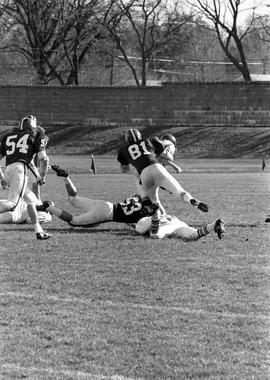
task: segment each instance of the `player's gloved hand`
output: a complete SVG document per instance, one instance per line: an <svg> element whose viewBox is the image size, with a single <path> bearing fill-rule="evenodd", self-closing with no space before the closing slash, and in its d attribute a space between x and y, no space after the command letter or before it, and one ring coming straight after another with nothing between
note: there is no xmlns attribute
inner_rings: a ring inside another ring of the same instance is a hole
<svg viewBox="0 0 270 380"><path fill-rule="evenodd" d="M1 182L1 186L3 190L5 190L9 189L9 186L5 180L6 179L2 179Z"/></svg>
<svg viewBox="0 0 270 380"><path fill-rule="evenodd" d="M45 178L41 176L39 176L36 181L40 186L41 184L41 186L45 184Z"/></svg>

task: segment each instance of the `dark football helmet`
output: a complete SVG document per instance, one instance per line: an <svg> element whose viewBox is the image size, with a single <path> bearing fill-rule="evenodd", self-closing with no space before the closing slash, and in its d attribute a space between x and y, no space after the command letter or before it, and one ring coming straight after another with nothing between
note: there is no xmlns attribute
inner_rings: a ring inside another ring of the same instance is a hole
<svg viewBox="0 0 270 380"><path fill-rule="evenodd" d="M161 140L167 140L171 141L175 146L176 144L176 138L171 134L164 134L161 138Z"/></svg>
<svg viewBox="0 0 270 380"><path fill-rule="evenodd" d="M37 120L35 116L31 115L26 115L28 116L23 117L20 122L19 126L21 131L27 130L32 131L32 132L36 130L37 126Z"/></svg>
<svg viewBox="0 0 270 380"><path fill-rule="evenodd" d="M129 144L136 143L137 143L142 140L142 137L140 131L136 129L130 129L126 131L125 135L125 139Z"/></svg>

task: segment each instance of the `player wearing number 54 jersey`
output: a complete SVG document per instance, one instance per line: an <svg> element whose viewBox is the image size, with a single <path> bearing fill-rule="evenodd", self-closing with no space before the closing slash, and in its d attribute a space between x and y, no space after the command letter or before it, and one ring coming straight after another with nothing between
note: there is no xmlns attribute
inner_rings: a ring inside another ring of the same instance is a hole
<svg viewBox="0 0 270 380"><path fill-rule="evenodd" d="M37 239L45 240L51 236L44 232L39 222L36 207L36 198L32 191L28 188L28 180L27 171L29 165L36 153L40 161L40 176L36 179L41 185L45 183L45 178L48 167L48 157L46 153L46 146L47 138L44 129L38 126L36 118L32 115L28 115L20 121L19 127L13 129L3 137L0 148L0 160L5 157L6 161L5 175L0 168L0 180L3 187L9 188L8 200L4 200L0 201L0 213L10 211L14 211L22 198L26 203L29 216L34 227Z"/></svg>
<svg viewBox="0 0 270 380"><path fill-rule="evenodd" d="M164 149L162 142L156 137L145 139L143 139L139 130L135 129L128 129L125 135L126 144L118 152L117 159L124 170L131 165L136 169L140 177L142 191L144 195L149 197L154 204L160 205L158 194L158 188L161 187L165 188L168 192L177 196L192 205L196 206L204 212L208 212L208 206L204 203L197 200L184 190L177 180L168 172L164 166L157 161L156 156L162 156L162 152ZM150 233L150 237L157 238L157 234L159 226L160 214L159 209L152 218L152 225Z"/></svg>

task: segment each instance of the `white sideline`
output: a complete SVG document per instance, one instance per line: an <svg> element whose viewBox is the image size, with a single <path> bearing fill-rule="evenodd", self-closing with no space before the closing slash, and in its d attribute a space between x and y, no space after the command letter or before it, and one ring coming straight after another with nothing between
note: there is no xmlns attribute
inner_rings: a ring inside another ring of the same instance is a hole
<svg viewBox="0 0 270 380"><path fill-rule="evenodd" d="M123 307L128 308L132 308L146 310L154 310L164 312L168 312L172 311L181 312L187 314L199 314L208 316L222 317L235 319L236 318L256 318L264 320L270 320L270 315L263 314L259 313L235 313L227 312L209 311L201 309L192 309L187 307L169 306L164 306L141 304L133 303L113 302L108 300L102 301L98 300L98 301L73 297L66 297L64 298L56 296L51 295L25 294L17 292L0 292L0 297L8 296L9 297L32 299L38 298L39 299L49 300L62 303L77 303L87 305L91 305L95 303L101 305L109 305L113 307L119 308Z"/></svg>
<svg viewBox="0 0 270 380"><path fill-rule="evenodd" d="M18 366L20 365L12 364L3 364L0 368L3 370L13 371L17 371L29 373L29 372L34 373L44 373L52 375L62 375L71 377L71 375L73 379L83 379L81 378L92 380L135 380L134 378L126 377L119 375L106 376L104 375L95 375L91 373L80 371L74 371L65 369L61 370L56 370L53 368L30 367ZM136 380L141 380L138 378L136 378Z"/></svg>

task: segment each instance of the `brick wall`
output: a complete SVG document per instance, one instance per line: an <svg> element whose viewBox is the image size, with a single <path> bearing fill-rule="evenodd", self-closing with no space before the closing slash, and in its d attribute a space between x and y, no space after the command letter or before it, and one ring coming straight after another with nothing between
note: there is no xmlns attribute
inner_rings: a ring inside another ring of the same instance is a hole
<svg viewBox="0 0 270 380"><path fill-rule="evenodd" d="M235 82L229 83L192 83L174 84L166 83L161 87L151 87L144 89L140 89L132 87L121 87L117 88L105 87L44 87L6 86L0 87L0 123L4 125L13 123L26 114L31 113L37 116L41 124L65 123L69 124L76 123L87 125L112 125L116 124L131 125L195 125L264 126L270 127L270 82L259 82L245 83Z"/></svg>

